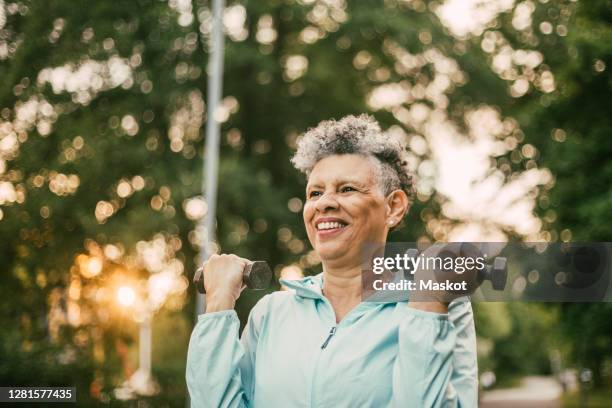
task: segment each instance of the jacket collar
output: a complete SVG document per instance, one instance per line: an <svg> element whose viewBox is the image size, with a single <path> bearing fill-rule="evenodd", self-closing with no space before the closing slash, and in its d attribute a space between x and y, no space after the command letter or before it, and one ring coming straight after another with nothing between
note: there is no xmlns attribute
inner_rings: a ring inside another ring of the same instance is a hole
<svg viewBox="0 0 612 408"><path fill-rule="evenodd" d="M296 280L292 280L280 279L280 283L286 287L295 291L296 295L307 298L318 299L323 299L322 289L323 283L323 273L318 274L313 276L308 276L301 279Z"/></svg>
<svg viewBox="0 0 612 408"><path fill-rule="evenodd" d="M280 283L286 287L295 291L296 295L306 298L317 299L323 299L324 295L322 294L323 278L323 272L313 276L309 276L296 280L292 280L280 279ZM388 292L384 292L380 291L375 293L367 299L367 302L372 303L394 303L408 301L408 296L406 291Z"/></svg>

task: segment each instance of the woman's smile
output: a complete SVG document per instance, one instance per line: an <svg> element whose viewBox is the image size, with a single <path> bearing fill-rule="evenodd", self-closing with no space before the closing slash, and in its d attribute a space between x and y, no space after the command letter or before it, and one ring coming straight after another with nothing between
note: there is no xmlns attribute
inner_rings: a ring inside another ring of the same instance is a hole
<svg viewBox="0 0 612 408"><path fill-rule="evenodd" d="M323 239L328 239L336 236L346 230L348 223L343 220L339 218L333 217L323 217L316 220L315 223L318 238Z"/></svg>

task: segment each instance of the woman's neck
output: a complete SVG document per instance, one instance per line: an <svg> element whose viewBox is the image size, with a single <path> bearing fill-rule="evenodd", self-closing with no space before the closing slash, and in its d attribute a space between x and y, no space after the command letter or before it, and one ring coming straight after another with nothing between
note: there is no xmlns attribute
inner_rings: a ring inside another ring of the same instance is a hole
<svg viewBox="0 0 612 408"><path fill-rule="evenodd" d="M345 315L357 305L361 302L362 287L361 270L360 266L341 270L328 268L324 268L323 277L323 293L330 302L336 314L336 321L340 322Z"/></svg>

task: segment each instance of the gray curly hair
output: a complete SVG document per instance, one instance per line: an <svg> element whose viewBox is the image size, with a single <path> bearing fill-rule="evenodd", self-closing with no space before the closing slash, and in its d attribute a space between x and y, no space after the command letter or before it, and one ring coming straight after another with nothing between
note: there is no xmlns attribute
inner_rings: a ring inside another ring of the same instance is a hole
<svg viewBox="0 0 612 408"><path fill-rule="evenodd" d="M337 121L333 120L322 121L315 127L308 130L299 141L296 153L291 160L293 166L308 177L317 162L324 158L332 155L351 154L358 154L376 159L379 169L380 186L383 194L387 195L393 191L399 189L405 191L409 198L413 196L413 179L406 166L405 154L406 148L402 142L385 134L376 120L367 114L357 116L349 115Z"/></svg>

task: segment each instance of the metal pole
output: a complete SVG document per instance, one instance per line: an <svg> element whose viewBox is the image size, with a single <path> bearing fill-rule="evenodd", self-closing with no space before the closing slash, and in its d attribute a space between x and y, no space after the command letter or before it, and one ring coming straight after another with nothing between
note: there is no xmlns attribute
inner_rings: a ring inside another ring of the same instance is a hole
<svg viewBox="0 0 612 408"><path fill-rule="evenodd" d="M207 110L206 137L205 153L204 180L203 190L208 209L204 219L205 238L201 247L202 260L207 259L211 254L211 245L215 240L215 228L218 170L220 125L216 116L216 112L220 103L222 87L224 45L223 20L223 12L226 0L212 0L212 15L213 13L208 69ZM203 312L205 299L203 295L196 294L196 320L199 313Z"/></svg>

